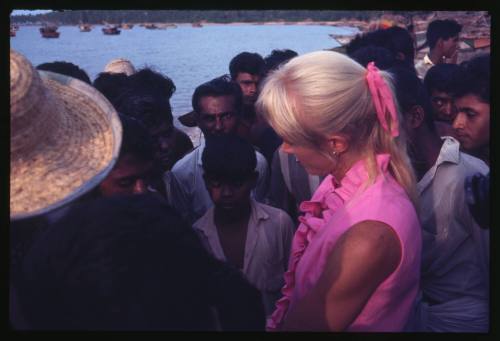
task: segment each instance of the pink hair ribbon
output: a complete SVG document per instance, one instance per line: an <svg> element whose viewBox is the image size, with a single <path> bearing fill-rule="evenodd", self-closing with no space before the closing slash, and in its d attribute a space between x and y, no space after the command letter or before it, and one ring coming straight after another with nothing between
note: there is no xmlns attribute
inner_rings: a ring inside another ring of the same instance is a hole
<svg viewBox="0 0 500 341"><path fill-rule="evenodd" d="M376 111L378 119L383 128L388 132L388 124L386 118L386 111L390 113L392 119L391 130L391 136L395 137L399 135L398 125L398 118L392 93L385 81L381 76L378 69L373 61L367 64L367 71L366 78L368 85Z"/></svg>

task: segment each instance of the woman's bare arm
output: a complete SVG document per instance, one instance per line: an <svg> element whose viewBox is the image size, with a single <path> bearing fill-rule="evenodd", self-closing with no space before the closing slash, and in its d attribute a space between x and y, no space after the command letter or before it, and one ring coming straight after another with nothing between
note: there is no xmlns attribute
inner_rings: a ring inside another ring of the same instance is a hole
<svg viewBox="0 0 500 341"><path fill-rule="evenodd" d="M394 230L388 225L378 221L364 221L353 226L340 237L327 260L324 271L315 287L305 296L290 308L284 322L283 330L300 330L304 331L321 330L342 331L351 324L360 313L370 297L378 286L397 268L401 258L401 247L399 239Z"/></svg>

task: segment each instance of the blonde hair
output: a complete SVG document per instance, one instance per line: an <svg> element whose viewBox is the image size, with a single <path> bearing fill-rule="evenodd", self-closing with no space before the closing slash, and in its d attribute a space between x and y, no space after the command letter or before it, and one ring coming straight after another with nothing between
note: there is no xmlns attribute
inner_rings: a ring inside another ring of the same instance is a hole
<svg viewBox="0 0 500 341"><path fill-rule="evenodd" d="M348 139L350 147L359 150L368 151L367 165L370 182L374 181L377 174L376 154L386 153L391 155L389 170L396 180L406 191L412 201L416 205L415 177L406 150L406 138L401 127L399 136L394 138L379 123L366 80L366 68L344 55L333 51L319 51L298 56L271 73L264 81L256 106L257 110L282 138L288 142L319 150L328 135L335 134L342 134ZM394 95L392 80L389 73L381 71L381 75L387 83ZM398 123L391 120L390 115L386 115L389 127Z"/></svg>

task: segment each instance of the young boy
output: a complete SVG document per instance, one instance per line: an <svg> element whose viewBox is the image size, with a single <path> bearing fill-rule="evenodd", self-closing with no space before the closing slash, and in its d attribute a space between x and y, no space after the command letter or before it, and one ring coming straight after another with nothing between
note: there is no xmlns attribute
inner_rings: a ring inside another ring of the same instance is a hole
<svg viewBox="0 0 500 341"><path fill-rule="evenodd" d="M286 269L294 230L292 220L284 211L257 202L249 196L251 191L255 186L257 178L255 152L250 143L233 134L208 137L202 156L205 184L214 204L193 226L200 236L207 249L218 259L229 262L239 268L253 285L262 292L263 301L267 316L273 312L275 302L280 296L280 290L284 283L284 273Z"/></svg>

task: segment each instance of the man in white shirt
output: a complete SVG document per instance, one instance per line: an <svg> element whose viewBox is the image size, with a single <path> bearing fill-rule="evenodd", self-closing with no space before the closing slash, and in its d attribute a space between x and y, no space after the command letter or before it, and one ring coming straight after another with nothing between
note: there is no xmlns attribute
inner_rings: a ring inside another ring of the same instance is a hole
<svg viewBox="0 0 500 341"><path fill-rule="evenodd" d="M479 159L461 152L458 141L448 136L441 138L434 127L431 115L431 107L428 95L420 80L414 75L403 70L389 70L395 74L397 96L403 112L404 126L408 133L409 141L409 152L418 180L417 188L420 200L419 205L419 216L421 221L423 237L421 276L421 294L415 305L415 315L410 318L407 328L411 331L442 332L487 332L489 327L489 230L481 229L474 220L467 205L464 184L466 177L477 172L484 174L489 172L488 166Z"/></svg>
<svg viewBox="0 0 500 341"><path fill-rule="evenodd" d="M456 59L458 50L459 34L461 30L462 26L454 20L448 19L446 20L436 20L431 22L428 26L426 33L426 43L429 48L429 53L425 55L423 59L415 63L415 67L420 78L420 79L424 79L425 75L430 68L435 65L446 62L446 59L451 59L451 62L456 63Z"/></svg>
<svg viewBox="0 0 500 341"><path fill-rule="evenodd" d="M233 82L225 76L214 79L197 87L192 98L192 103L197 124L206 139L212 135L231 134L236 134L241 119L242 93L238 84ZM178 161L171 170L164 174L164 179L168 201L183 217L187 222L191 224L201 217L213 203L203 181L201 156L206 143L202 142L202 144ZM267 193L268 164L260 152L255 151L257 159L257 168L258 176L257 185L253 193L254 198L259 201L264 200Z"/></svg>
<svg viewBox="0 0 500 341"><path fill-rule="evenodd" d="M232 264L242 271L252 285L261 291L266 314L270 315L274 310L275 301L281 297L280 290L284 284L284 273L286 269L294 230L291 219L283 210L256 202L250 196L250 191L255 186L257 175L255 171L256 159L253 148L250 143L235 135L221 135L207 138L202 157L205 183L214 204L193 226L207 249L218 259Z"/></svg>

